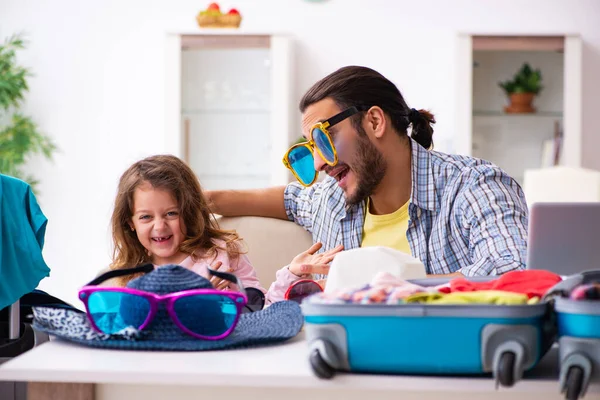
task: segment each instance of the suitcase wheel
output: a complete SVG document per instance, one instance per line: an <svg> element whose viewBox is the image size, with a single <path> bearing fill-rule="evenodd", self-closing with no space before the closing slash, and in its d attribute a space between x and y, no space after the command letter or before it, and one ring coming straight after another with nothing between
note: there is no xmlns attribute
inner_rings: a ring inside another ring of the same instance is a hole
<svg viewBox="0 0 600 400"><path fill-rule="evenodd" d="M516 355L512 352L504 352L500 357L498 362L497 369L497 375L499 383L504 387L512 387L515 383L515 367Z"/></svg>
<svg viewBox="0 0 600 400"><path fill-rule="evenodd" d="M566 397L565 395L566 400L578 400L582 392L583 386L584 375L584 371L580 367L576 366L571 366L567 372L566 385Z"/></svg>
<svg viewBox="0 0 600 400"><path fill-rule="evenodd" d="M335 374L335 369L328 364L323 358L320 353L319 349L314 349L310 354L309 359L311 367L313 371L318 378L325 379L331 379Z"/></svg>

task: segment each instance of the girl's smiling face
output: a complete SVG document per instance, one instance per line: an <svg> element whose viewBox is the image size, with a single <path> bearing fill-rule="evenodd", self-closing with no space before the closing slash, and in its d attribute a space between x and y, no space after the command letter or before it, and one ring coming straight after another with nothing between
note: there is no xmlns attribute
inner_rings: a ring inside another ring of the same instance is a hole
<svg viewBox="0 0 600 400"><path fill-rule="evenodd" d="M186 237L186 227L180 216L179 206L173 195L168 191L153 187L147 181L135 188L133 196L133 213L130 226L136 231L137 238L143 246L150 254L152 263L156 265L177 264L188 256L179 250Z"/></svg>

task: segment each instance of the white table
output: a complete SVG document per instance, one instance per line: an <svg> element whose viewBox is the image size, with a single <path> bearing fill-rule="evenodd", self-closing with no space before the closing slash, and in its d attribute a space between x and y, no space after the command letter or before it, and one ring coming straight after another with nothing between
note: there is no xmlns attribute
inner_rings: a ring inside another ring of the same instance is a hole
<svg viewBox="0 0 600 400"><path fill-rule="evenodd" d="M85 383L74 387L88 389L88 395L69 394L69 399L82 398L110 399L145 400L202 398L224 400L275 399L279 400L358 399L362 400L459 399L564 399L558 392L557 372L552 363L557 356L554 351L524 380L517 383L513 388L495 390L492 378L393 376L338 374L331 380L320 380L314 376L308 363L306 342L300 336L284 345L253 349L205 352L146 352L93 349L55 340L43 344L0 366L0 380L53 383L41 385L33 383L34 393L30 393L30 400L52 397L48 394L64 383ZM590 385L586 399L600 399L600 384Z"/></svg>

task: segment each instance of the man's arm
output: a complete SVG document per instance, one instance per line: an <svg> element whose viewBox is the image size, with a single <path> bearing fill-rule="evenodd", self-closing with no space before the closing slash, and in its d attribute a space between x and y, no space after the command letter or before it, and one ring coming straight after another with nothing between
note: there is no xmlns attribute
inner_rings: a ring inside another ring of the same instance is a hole
<svg viewBox="0 0 600 400"><path fill-rule="evenodd" d="M459 206L462 210L461 226L469 228L464 231L469 243L469 251L472 256L472 264L459 269L464 276L490 275L500 275L510 271L524 269L525 265L527 245L528 209L522 189L516 182L505 173L496 167L480 166L479 173L475 180L459 199Z"/></svg>
<svg viewBox="0 0 600 400"><path fill-rule="evenodd" d="M208 191L204 192L208 203L213 213L225 216L256 216L269 217L288 220L284 203L284 194L285 186L280 186L263 189L241 190L230 190Z"/></svg>

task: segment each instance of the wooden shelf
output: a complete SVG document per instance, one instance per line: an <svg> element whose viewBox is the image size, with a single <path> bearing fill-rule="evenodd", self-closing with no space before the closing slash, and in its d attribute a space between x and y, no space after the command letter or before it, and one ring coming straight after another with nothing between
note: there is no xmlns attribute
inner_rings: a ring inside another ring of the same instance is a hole
<svg viewBox="0 0 600 400"><path fill-rule="evenodd" d="M232 32L226 33L226 31L221 31L216 34L209 34L181 35L181 46L182 50L201 50L215 48L270 48L271 44L271 36L266 35L248 34L245 35L237 34L233 28Z"/></svg>
<svg viewBox="0 0 600 400"><path fill-rule="evenodd" d="M507 113L501 110L473 110L473 117L501 117L516 118L520 117L529 118L541 117L562 118L563 116L562 112L550 111L540 111L533 113Z"/></svg>
<svg viewBox="0 0 600 400"><path fill-rule="evenodd" d="M475 51L496 51L500 50L507 51L564 51L565 44L565 40L564 36L472 36L472 49Z"/></svg>
<svg viewBox="0 0 600 400"><path fill-rule="evenodd" d="M213 108L215 109L207 108L199 108L197 109L182 109L181 114L185 116L192 115L220 114L238 115L251 114L266 114L270 113L270 110L265 108Z"/></svg>

